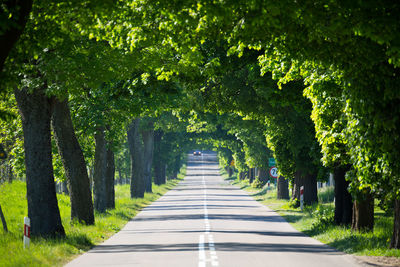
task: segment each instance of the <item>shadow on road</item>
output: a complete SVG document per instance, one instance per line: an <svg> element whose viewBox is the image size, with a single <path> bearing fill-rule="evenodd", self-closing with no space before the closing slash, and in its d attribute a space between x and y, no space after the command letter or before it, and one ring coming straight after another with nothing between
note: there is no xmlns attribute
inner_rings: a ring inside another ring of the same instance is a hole
<svg viewBox="0 0 400 267"><path fill-rule="evenodd" d="M227 242L217 243L214 244L218 251L243 252L253 252L257 251L268 252L277 252L281 253L283 252L306 253L316 253L328 255L343 255L343 253L337 251L325 245L316 245L294 244L279 244L273 243L263 244ZM198 243L183 243L181 244L146 244L124 245L102 245L98 246L88 253L118 253L141 252L158 252L189 251L198 251Z"/></svg>

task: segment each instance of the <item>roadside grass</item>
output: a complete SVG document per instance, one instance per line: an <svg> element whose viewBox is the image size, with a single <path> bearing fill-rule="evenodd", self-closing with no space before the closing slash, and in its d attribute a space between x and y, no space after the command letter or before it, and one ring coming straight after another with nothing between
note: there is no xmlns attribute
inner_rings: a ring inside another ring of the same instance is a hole
<svg viewBox="0 0 400 267"><path fill-rule="evenodd" d="M66 238L47 239L41 238L33 238L29 249L23 249L23 219L27 214L26 187L25 183L20 181L15 181L11 184L5 183L0 186L0 201L7 223L9 232L5 234L2 228L0 231L0 266L61 266L80 254L92 248L93 246L102 242L117 232L144 207L150 204L176 185L182 180L186 172L185 165L176 179L168 181L165 185L158 186L153 184L153 193L146 193L144 199L131 199L129 185L116 185L116 209L110 210L103 214L95 213L95 226L87 226L70 220L70 205L69 196L58 194L57 196L63 225L67 234Z"/></svg>
<svg viewBox="0 0 400 267"><path fill-rule="evenodd" d="M276 211L296 229L328 245L346 253L362 256L373 256L400 257L400 250L393 249L389 249L393 228L393 216L388 216L377 206L375 206L375 218L374 231L367 233L360 233L351 231L351 227L337 226L333 224L334 208L334 202L333 204L334 194L333 187L327 187L319 189L318 193L319 203L312 206L306 206L303 212L298 208L291 207L288 200L280 200L276 199L277 193L275 186L271 186L271 190L267 190L266 187L259 189L253 188L247 180L238 181L235 175L228 179L225 171L221 169L221 174L231 183L247 191L256 200Z"/></svg>

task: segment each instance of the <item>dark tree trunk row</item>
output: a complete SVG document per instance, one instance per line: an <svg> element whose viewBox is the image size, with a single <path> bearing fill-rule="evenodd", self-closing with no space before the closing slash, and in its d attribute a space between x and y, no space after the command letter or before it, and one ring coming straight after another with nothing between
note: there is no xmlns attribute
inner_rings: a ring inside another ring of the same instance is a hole
<svg viewBox="0 0 400 267"><path fill-rule="evenodd" d="M351 168L348 166L341 166L343 167L336 168L333 173L335 181L335 211L334 220L337 225L350 225L352 221L353 205L352 197L348 190L349 182L345 178L346 173Z"/></svg>
<svg viewBox="0 0 400 267"><path fill-rule="evenodd" d="M250 184L254 181L255 177L255 168L250 168L248 171L249 182Z"/></svg>
<svg viewBox="0 0 400 267"><path fill-rule="evenodd" d="M154 151L153 164L155 180L155 184L159 185L167 183L166 182L166 175L165 171L166 167L163 158L161 147L161 145L163 133L161 130L157 130L154 134Z"/></svg>
<svg viewBox="0 0 400 267"><path fill-rule="evenodd" d="M280 176L279 176L277 180L277 199L289 199L289 184L287 179L284 178L286 177Z"/></svg>
<svg viewBox="0 0 400 267"><path fill-rule="evenodd" d="M105 131L104 127L100 127L97 131L95 135L95 148L94 171L93 178L94 182L94 186L93 190L94 194L94 206L96 210L100 212L104 212L108 209L112 209L115 208L115 193L114 189L115 173L115 169L114 154L110 146L107 142L105 138Z"/></svg>
<svg viewBox="0 0 400 267"><path fill-rule="evenodd" d="M109 209L114 209L115 207L115 164L114 153L109 146L107 149L107 153L106 162L107 160L106 167L106 176L105 180L106 190L106 208Z"/></svg>
<svg viewBox="0 0 400 267"><path fill-rule="evenodd" d="M143 167L143 171L145 183L145 191L148 192L152 192L152 165L153 161L154 141L154 129L153 122L149 122L148 126L147 124L147 129L141 132L142 137L143 141L144 150L143 161L144 166Z"/></svg>
<svg viewBox="0 0 400 267"><path fill-rule="evenodd" d="M228 177L232 177L233 175L233 173L234 171L232 167L228 166L227 169Z"/></svg>
<svg viewBox="0 0 400 267"><path fill-rule="evenodd" d="M173 170L172 179L176 179L180 170L181 164L181 155L179 154L177 155L176 155L173 166Z"/></svg>
<svg viewBox="0 0 400 267"><path fill-rule="evenodd" d="M31 94L28 88L14 91L22 121L24 140L27 191L28 207L28 215L31 221L31 232L32 236L65 236L65 232L61 220L56 195L52 160L51 137L51 129L50 125L54 99L46 96L43 88L36 88Z"/></svg>
<svg viewBox="0 0 400 267"><path fill-rule="evenodd" d="M72 122L67 100L63 101L55 100L53 113L52 124L55 136L56 143L61 157L67 180L69 187L69 192L71 204L71 219L76 219L89 225L94 223L94 218L92 198L90 187L90 183L84 158L83 153L76 137Z"/></svg>
<svg viewBox="0 0 400 267"><path fill-rule="evenodd" d="M131 184L130 189L132 198L144 198L145 186L143 163L144 154L143 151L143 146L139 130L140 119L138 118L133 120L130 125L127 132L129 148L131 156L131 165L132 163L131 172Z"/></svg>

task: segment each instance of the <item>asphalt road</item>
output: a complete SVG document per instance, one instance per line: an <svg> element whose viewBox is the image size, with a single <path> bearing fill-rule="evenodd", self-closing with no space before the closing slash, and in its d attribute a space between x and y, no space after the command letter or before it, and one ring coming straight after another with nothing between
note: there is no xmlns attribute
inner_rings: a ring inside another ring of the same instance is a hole
<svg viewBox="0 0 400 267"><path fill-rule="evenodd" d="M262 266L285 267L313 267L360 266L353 257L339 252L295 230L277 214L268 208L255 201L245 192L236 187L229 185L219 174L217 159L215 154L204 154L200 156L189 156L186 178L174 189L170 191L151 205L145 208L118 233L105 242L72 261L66 266L161 266L165 267L214 266L243 266L255 267Z"/></svg>

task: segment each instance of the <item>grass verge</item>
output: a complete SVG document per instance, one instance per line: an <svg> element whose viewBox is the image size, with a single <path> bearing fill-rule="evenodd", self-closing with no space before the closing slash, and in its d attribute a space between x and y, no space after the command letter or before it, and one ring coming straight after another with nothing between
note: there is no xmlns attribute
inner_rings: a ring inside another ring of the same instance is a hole
<svg viewBox="0 0 400 267"><path fill-rule="evenodd" d="M291 207L288 200L280 200L276 199L277 194L275 186L271 186L270 191L266 188L258 189L251 187L247 180L241 181L237 180L235 175L228 179L225 171L221 169L221 174L233 184L245 190L258 201L276 211L296 229L328 245L346 253L353 254L360 256L371 256L400 257L400 250L394 249L389 249L390 241L393 229L393 216L387 216L379 207L375 206L375 218L374 231L369 233L361 233L351 231L350 227L337 226L333 224L334 207L333 198L333 188L323 188L318 191L319 203L305 208L303 212L298 208Z"/></svg>
<svg viewBox="0 0 400 267"><path fill-rule="evenodd" d="M5 234L1 228L0 233L0 266L60 266L71 260L78 255L92 248L93 246L102 242L117 232L133 217L144 207L150 204L176 185L184 176L186 172L186 168L184 165L177 179L168 181L165 185L158 186L153 184L153 193L146 193L144 199L131 199L130 194L129 185L116 185L116 209L110 210L103 214L95 213L95 226L86 226L75 222L71 222L70 217L70 205L69 196L65 195L57 195L62 220L67 236L66 238L58 239L51 239L35 238L31 240L31 245L29 249L24 249L22 241L23 235L23 218L27 215L26 186L24 182L16 181L10 184L4 184L0 186L0 203L6 218L9 232Z"/></svg>

